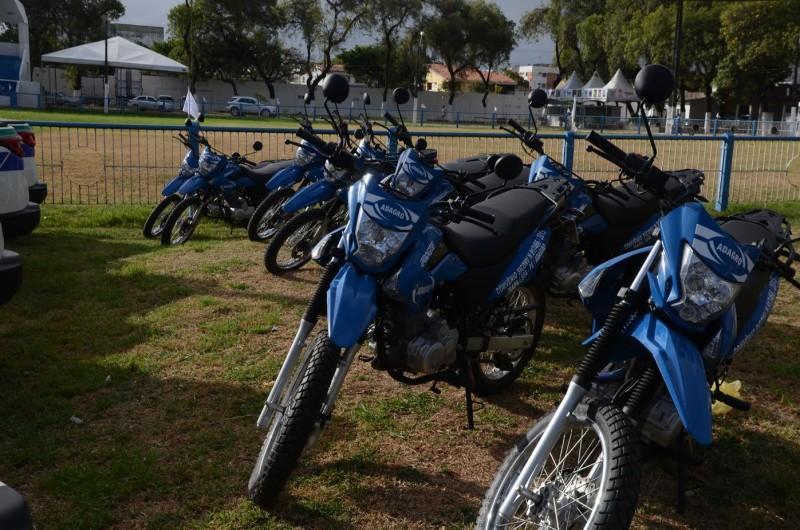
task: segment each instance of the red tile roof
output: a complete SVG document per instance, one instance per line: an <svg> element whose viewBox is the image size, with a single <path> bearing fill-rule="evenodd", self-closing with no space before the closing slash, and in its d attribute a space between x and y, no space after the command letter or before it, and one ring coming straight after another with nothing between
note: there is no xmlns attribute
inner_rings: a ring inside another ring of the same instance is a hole
<svg viewBox="0 0 800 530"><path fill-rule="evenodd" d="M490 78L490 84L507 85L514 85L517 83L505 74L492 71ZM463 70L456 76L460 81L473 82L482 82L481 78L477 71L473 69L466 69L468 70ZM429 71L433 72L449 81L450 75L445 65L440 63L432 63L428 65Z"/></svg>

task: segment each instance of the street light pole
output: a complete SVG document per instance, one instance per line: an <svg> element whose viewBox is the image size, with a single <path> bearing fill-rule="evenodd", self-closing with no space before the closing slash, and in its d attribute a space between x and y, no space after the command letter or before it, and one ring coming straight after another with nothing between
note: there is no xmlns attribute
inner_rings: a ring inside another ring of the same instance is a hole
<svg viewBox="0 0 800 530"><path fill-rule="evenodd" d="M424 35L424 31L420 31L418 45L416 66L414 69L414 87L413 94L414 98L413 100L412 123L418 123L418 105L420 84L421 85L425 80L420 81L419 78L421 67L421 60L424 60L423 41Z"/></svg>
<svg viewBox="0 0 800 530"><path fill-rule="evenodd" d="M675 31L673 53L673 72L675 79L675 89L672 94L671 99L671 106L675 107L677 100L677 93L680 89L679 75L680 61L680 52L682 36L683 6L683 0L676 0L676 10Z"/></svg>
<svg viewBox="0 0 800 530"><path fill-rule="evenodd" d="M103 77L104 81L104 113L109 114L109 94L108 71L108 49L109 27L109 20L107 12L105 15L105 39L104 46L105 50L104 57L104 73Z"/></svg>

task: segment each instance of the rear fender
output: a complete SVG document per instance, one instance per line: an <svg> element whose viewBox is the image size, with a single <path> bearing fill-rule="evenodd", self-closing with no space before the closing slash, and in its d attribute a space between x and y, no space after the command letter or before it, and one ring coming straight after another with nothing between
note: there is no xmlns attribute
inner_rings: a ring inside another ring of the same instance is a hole
<svg viewBox="0 0 800 530"><path fill-rule="evenodd" d="M181 187L190 177L178 175L169 181L165 186L162 191L162 196L168 196L178 192Z"/></svg>
<svg viewBox="0 0 800 530"><path fill-rule="evenodd" d="M208 187L208 181L205 177L197 176L193 176L184 182L177 191L182 195L188 195L193 194Z"/></svg>
<svg viewBox="0 0 800 530"><path fill-rule="evenodd" d="M691 341L673 329L657 317L649 313L637 318L633 323L630 335L645 347L652 355L657 365L674 404L687 431L701 445L710 445L712 437L711 395L701 354Z"/></svg>
<svg viewBox="0 0 800 530"><path fill-rule="evenodd" d="M278 171L266 184L266 189L269 191L273 191L280 188L291 187L302 179L305 171L300 166L292 165Z"/></svg>
<svg viewBox="0 0 800 530"><path fill-rule="evenodd" d="M335 197L338 188L335 184L325 180L321 180L304 187L283 204L283 212L290 214L294 213L304 208L327 201Z"/></svg>
<svg viewBox="0 0 800 530"><path fill-rule="evenodd" d="M374 319L377 312L376 299L377 283L371 275L359 272L351 263L345 263L331 283L327 295L328 334L331 340L340 348L348 348L356 344L363 335L368 326Z"/></svg>

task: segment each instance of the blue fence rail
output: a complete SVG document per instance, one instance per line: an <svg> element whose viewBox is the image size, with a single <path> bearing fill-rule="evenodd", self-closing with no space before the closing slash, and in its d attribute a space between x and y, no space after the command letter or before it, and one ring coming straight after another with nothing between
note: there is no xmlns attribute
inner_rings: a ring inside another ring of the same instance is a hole
<svg viewBox="0 0 800 530"><path fill-rule="evenodd" d="M174 176L186 149L173 138L184 128L180 126L89 124L32 121L37 137L37 163L39 175L50 187L49 202L65 204L127 204L152 203L158 200L164 183ZM800 199L800 137L741 136L721 135L662 135L657 138L659 148L658 165L664 169L696 168L706 172L704 194L719 209L724 209L729 202L756 203ZM285 144L285 139L294 139L295 128L249 128L205 127L204 132L213 146L224 153L249 152L255 139L263 142L265 149L251 157L256 161L292 158L295 149ZM417 134L427 137L430 147L437 149L442 162L479 153L513 152L530 161L518 141L503 132L426 131ZM604 160L586 151L587 143L581 133L542 133L545 151L584 177L594 179L614 179L617 175L616 168ZM649 153L648 139L642 135L608 133L608 137L626 151ZM331 131L323 131L323 135L332 140Z"/></svg>

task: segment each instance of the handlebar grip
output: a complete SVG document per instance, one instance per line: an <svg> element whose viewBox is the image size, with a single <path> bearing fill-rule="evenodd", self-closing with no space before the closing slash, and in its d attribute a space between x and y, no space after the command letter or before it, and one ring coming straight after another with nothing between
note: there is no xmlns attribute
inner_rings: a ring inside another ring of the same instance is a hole
<svg viewBox="0 0 800 530"><path fill-rule="evenodd" d="M595 131L591 131L586 138L587 141L602 151L612 159L616 163L621 166L624 164L627 154L621 149L615 145L603 136Z"/></svg>
<svg viewBox="0 0 800 530"><path fill-rule="evenodd" d="M384 113L384 118L391 123L394 127L399 127L400 125L394 117L388 112Z"/></svg>
<svg viewBox="0 0 800 530"><path fill-rule="evenodd" d="M345 150L339 150L336 155L332 161L333 164L338 167L344 169L354 169L356 165L356 160L355 156Z"/></svg>
<svg viewBox="0 0 800 530"><path fill-rule="evenodd" d="M332 154L327 143L321 138L315 135L306 129L301 127L297 130L296 135L318 149L321 152L328 155Z"/></svg>
<svg viewBox="0 0 800 530"><path fill-rule="evenodd" d="M492 215L470 207L466 207L462 212L463 214L472 218L476 220L491 224L495 221L495 217Z"/></svg>
<svg viewBox="0 0 800 530"><path fill-rule="evenodd" d="M528 131L525 129L517 122L512 118L509 118L507 122L509 126L510 126L518 132L523 135Z"/></svg>

